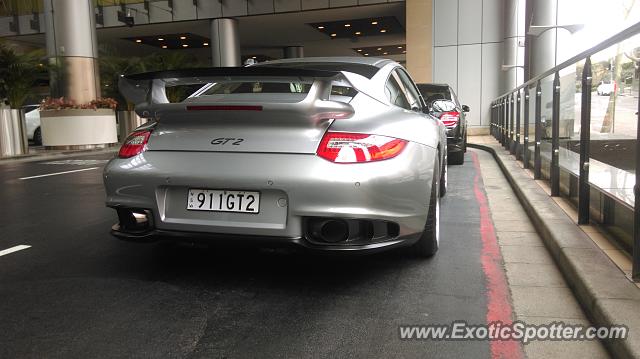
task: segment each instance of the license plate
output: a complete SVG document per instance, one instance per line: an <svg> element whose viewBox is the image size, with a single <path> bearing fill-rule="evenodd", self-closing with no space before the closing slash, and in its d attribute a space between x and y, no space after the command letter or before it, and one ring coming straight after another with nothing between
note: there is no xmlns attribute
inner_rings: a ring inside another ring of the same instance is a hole
<svg viewBox="0 0 640 359"><path fill-rule="evenodd" d="M240 191L224 190L202 189L189 189L187 199L187 210L217 211L224 212L259 213L260 193L253 191Z"/></svg>

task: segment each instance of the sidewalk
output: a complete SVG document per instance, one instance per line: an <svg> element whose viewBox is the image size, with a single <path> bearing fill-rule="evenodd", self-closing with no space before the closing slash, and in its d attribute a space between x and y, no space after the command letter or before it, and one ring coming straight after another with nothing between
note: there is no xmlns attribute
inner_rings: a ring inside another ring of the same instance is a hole
<svg viewBox="0 0 640 359"><path fill-rule="evenodd" d="M600 326L606 326L623 324L629 326L629 337L625 340L610 340L602 342L615 357L626 358L640 358L640 288L628 278L625 272L628 265L620 251L616 251L601 233L594 226L577 226L575 212L562 198L553 198L549 196L546 183L534 180L530 171L524 170L521 164L491 136L475 136L469 138L470 147L479 148L492 154L514 192L561 273L568 286L593 324ZM546 298L541 291L537 290L528 294L535 303L554 301L554 296ZM550 281L546 274L527 271L532 280ZM528 255L530 262L536 256L532 251ZM484 183L490 189L491 183Z"/></svg>

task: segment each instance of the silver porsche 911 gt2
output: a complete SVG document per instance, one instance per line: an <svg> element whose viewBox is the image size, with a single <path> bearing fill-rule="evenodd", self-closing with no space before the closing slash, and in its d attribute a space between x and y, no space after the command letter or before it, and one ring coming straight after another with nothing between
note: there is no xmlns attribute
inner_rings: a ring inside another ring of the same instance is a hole
<svg viewBox="0 0 640 359"><path fill-rule="evenodd" d="M136 105L136 113L150 120L128 136L118 154L104 169L106 205L117 210L119 223L113 226L112 233L119 238L135 241L171 240L192 242L253 241L265 246L291 244L319 251L372 251L408 245L418 256L433 256L439 247L439 198L446 190L446 139L443 124L425 112L425 105L416 86L402 66L388 59L359 58L313 58L278 60L240 68L206 68L145 73L121 77L119 85L122 94ZM170 102L186 88L198 89L183 101Z"/></svg>

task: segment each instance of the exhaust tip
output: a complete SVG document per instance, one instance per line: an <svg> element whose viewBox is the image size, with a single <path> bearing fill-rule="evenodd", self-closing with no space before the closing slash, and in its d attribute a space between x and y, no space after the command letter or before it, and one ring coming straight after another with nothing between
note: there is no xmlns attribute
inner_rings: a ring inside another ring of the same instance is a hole
<svg viewBox="0 0 640 359"><path fill-rule="evenodd" d="M329 243L336 243L346 241L349 235L349 227L346 221L342 220L330 219L323 220L315 221L312 225L312 235L319 240Z"/></svg>

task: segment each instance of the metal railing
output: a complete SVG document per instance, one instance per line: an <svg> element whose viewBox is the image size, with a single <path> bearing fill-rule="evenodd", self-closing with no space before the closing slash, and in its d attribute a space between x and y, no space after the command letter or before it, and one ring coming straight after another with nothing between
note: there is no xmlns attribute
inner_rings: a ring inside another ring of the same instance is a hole
<svg viewBox="0 0 640 359"><path fill-rule="evenodd" d="M512 90L496 98L492 103L490 133L509 151L522 161L525 169L530 168L532 154L534 179L541 179L543 175L543 160L541 150L543 139L542 92L542 83L545 78L553 76L551 108L551 152L548 173L552 196L560 196L561 189L560 144L560 71L584 61L581 77L579 160L579 173L577 181L578 224L586 224L590 222L590 205L592 185L589 180L590 160L592 87L593 79L591 57L640 33L640 22L593 47L576 55L557 66L540 74ZM637 173L640 166L640 103L638 99L636 117L637 124L635 138L635 184L633 188L633 228L631 238L633 268L632 273L634 281L640 281L640 205L640 190ZM532 100L534 108L534 127L533 155L531 152L530 129L530 110ZM530 99L530 92L535 88L535 97ZM525 127L521 137L521 124ZM607 211L606 204L603 211Z"/></svg>

